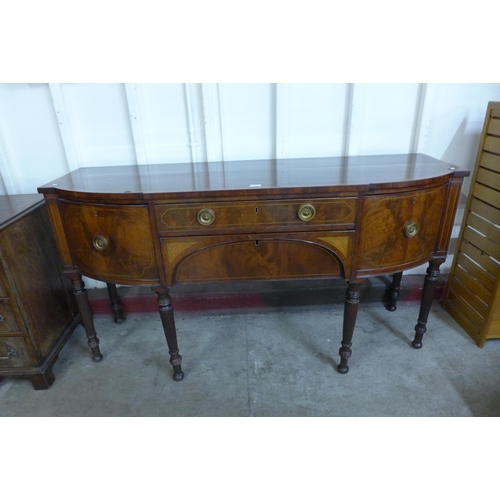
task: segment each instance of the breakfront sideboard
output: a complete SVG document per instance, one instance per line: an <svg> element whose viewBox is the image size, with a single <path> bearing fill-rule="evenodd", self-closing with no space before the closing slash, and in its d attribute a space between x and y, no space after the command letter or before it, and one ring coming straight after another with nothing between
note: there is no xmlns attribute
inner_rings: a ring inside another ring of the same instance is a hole
<svg viewBox="0 0 500 500"><path fill-rule="evenodd" d="M420 311L412 347L421 348L440 266L446 258L463 179L470 172L422 154L327 158L234 161L225 162L81 168L39 188L46 201L67 277L71 280L94 361L103 359L81 274L108 283L112 292L116 284L152 286L157 295L160 315L167 342L175 380L182 380L183 375L169 288L175 284L227 282L239 280L268 280L340 277L347 281L347 286L338 371L347 374L361 287L365 278L393 273L392 306L393 310L402 271L429 262Z"/></svg>

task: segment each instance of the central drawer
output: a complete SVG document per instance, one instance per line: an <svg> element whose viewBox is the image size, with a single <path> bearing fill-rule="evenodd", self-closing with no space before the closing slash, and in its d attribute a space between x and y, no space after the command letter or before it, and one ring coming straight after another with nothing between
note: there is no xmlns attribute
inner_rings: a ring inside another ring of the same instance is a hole
<svg viewBox="0 0 500 500"><path fill-rule="evenodd" d="M254 227L260 231L280 226L300 230L312 226L331 225L336 226L351 225L355 223L357 197L351 197L332 198L302 199L271 201L216 202L156 205L156 213L159 232L174 233L190 231L212 231Z"/></svg>

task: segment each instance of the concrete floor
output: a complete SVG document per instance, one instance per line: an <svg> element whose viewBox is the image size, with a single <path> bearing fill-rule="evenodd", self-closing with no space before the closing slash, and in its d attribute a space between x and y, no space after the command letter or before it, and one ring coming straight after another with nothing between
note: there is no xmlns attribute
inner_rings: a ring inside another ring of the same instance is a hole
<svg viewBox="0 0 500 500"><path fill-rule="evenodd" d="M491 340L480 350L436 301L433 305L422 350L410 348L419 306L416 302L400 303L396 312L390 313L379 304L362 304L358 316L348 374L340 375L337 371L343 309L341 305L281 308L263 311L176 312L177 330L185 380L174 383L160 320L156 314L131 314L122 325L116 325L107 315L97 315L95 321L104 359L99 363L92 363L82 326L78 328L61 352L54 368L56 381L48 391L35 391L28 380L5 379L0 384L0 416L334 416L500 416L500 341Z"/></svg>

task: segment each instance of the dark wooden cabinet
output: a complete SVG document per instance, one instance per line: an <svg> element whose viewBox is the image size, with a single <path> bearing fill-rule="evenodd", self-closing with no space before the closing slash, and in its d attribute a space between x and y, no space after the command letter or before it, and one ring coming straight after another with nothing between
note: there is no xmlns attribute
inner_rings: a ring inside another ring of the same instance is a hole
<svg viewBox="0 0 500 500"><path fill-rule="evenodd" d="M54 382L52 367L60 350L79 322L79 315L69 282L62 274L62 264L42 196L34 194L30 195L0 196L0 377L22 377L30 379L35 389L46 389Z"/></svg>
<svg viewBox="0 0 500 500"><path fill-rule="evenodd" d="M94 359L102 359L80 273L106 282L139 285L151 284L158 295L159 310L167 341L176 380L183 379L169 287L178 283L207 283L220 281L296 279L340 276L348 282L340 356L339 372L347 373L361 285L368 276L395 273L391 310L395 308L396 292L402 271L429 262L421 308L415 331L414 348L420 348L440 267L446 257L463 178L470 172L424 155L415 154L336 158L323 158L188 164L129 166L79 169L38 189L45 197L67 274L73 284Z"/></svg>

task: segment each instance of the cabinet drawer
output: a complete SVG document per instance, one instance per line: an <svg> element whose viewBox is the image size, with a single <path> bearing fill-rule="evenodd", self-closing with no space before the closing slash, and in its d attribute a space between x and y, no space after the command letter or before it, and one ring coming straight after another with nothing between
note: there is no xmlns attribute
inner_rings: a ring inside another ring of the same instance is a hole
<svg viewBox="0 0 500 500"><path fill-rule="evenodd" d="M417 263L430 257L436 247L447 189L447 184L439 187L420 191L393 195L381 195L367 196L365 200L362 217L360 258L358 268L362 270L373 270L379 273L385 268L389 269L408 264Z"/></svg>
<svg viewBox="0 0 500 500"><path fill-rule="evenodd" d="M82 204L61 201L61 208L68 238L71 246L74 263L84 275L101 280L125 284L153 284L157 282L158 275L155 257L154 246L150 227L148 207L143 205L131 206L97 205Z"/></svg>
<svg viewBox="0 0 500 500"><path fill-rule="evenodd" d="M0 333L16 332L20 331L9 299L0 299Z"/></svg>
<svg viewBox="0 0 500 500"><path fill-rule="evenodd" d="M266 233L224 236L201 236L165 238L161 240L163 258L166 265L166 280L169 285L175 283L197 283L217 281L304 278L346 276L350 271L348 257L352 247L353 232L346 231L337 233L325 232L270 234Z"/></svg>
<svg viewBox="0 0 500 500"><path fill-rule="evenodd" d="M224 202L159 205L156 208L159 232L171 232L195 230L210 231L221 229L229 229L255 227L261 230L278 226L288 226L293 229L304 230L311 226L354 224L356 212L356 197L344 197L332 199L301 199L280 201Z"/></svg>
<svg viewBox="0 0 500 500"><path fill-rule="evenodd" d="M13 367L18 367L31 366L32 364L27 346L23 338L21 337L0 337L0 368Z"/></svg>

